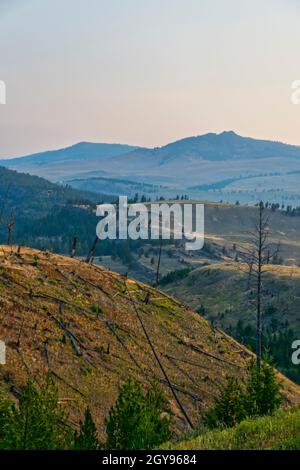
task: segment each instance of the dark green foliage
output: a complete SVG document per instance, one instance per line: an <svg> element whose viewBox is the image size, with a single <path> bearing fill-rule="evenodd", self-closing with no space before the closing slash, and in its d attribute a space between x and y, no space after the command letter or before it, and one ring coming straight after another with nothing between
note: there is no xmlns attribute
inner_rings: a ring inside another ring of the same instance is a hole
<svg viewBox="0 0 300 470"><path fill-rule="evenodd" d="M191 268L183 268L181 269L180 269L173 271L170 272L161 278L159 282L160 285L166 285L170 283L178 281L188 276L191 271Z"/></svg>
<svg viewBox="0 0 300 470"><path fill-rule="evenodd" d="M279 407L282 402L282 398L280 394L281 384L277 379L273 368L266 363L262 364L259 371L253 363L249 366L245 395L245 407L247 412L247 416L253 417L266 415L274 412Z"/></svg>
<svg viewBox="0 0 300 470"><path fill-rule="evenodd" d="M67 423L67 418L61 406L58 401L57 391L50 377L48 377L43 386L38 390L30 380L25 387L20 398L18 406L10 400L0 397L0 450L64 450L68 449L79 450L96 450L100 448L97 431L96 427L89 409L86 410L84 419L81 425L78 433L74 433Z"/></svg>
<svg viewBox="0 0 300 470"><path fill-rule="evenodd" d="M232 377L227 377L227 383L221 391L220 397L214 397L214 406L205 414L205 423L210 429L221 427L231 427L249 417L257 417L273 413L279 407L282 402L282 398L280 394L281 384L277 380L274 369L264 361L259 371L253 361L248 369L247 376L245 382Z"/></svg>
<svg viewBox="0 0 300 470"><path fill-rule="evenodd" d="M84 420L81 424L79 433L75 435L73 447L74 450L96 450L100 448L97 430L90 411L88 407L85 412L85 416Z"/></svg>
<svg viewBox="0 0 300 470"><path fill-rule="evenodd" d="M17 172L0 167L0 211L1 215L0 232L0 243L5 243L7 239L7 221L12 212L15 223L11 241L15 244L25 245L41 249L47 249L62 253L69 253L74 235L79 239L77 254L87 254L95 235L95 227L99 220L94 212L96 203L111 202L116 197L103 195L77 190L67 185L57 185L39 177Z"/></svg>
<svg viewBox="0 0 300 470"><path fill-rule="evenodd" d="M279 446L274 447L272 450L300 450L300 435L297 436L297 437L286 439L282 441L279 445Z"/></svg>
<svg viewBox="0 0 300 470"><path fill-rule="evenodd" d="M295 382L300 384L300 368L294 365L291 360L291 345L294 340L298 339L296 332L291 329L288 325L277 321L276 317L274 317L274 309L271 309L271 319L270 326L264 329L262 341L264 346L264 353L267 353L272 359L272 363L285 375ZM239 341L254 351L255 349L255 328L250 324L246 324L241 320L239 320L235 328L227 331ZM265 317L270 311L269 307L265 312Z"/></svg>
<svg viewBox="0 0 300 470"><path fill-rule="evenodd" d="M167 400L162 392L156 387L144 392L140 384L130 378L120 389L119 395L117 401L110 411L106 422L107 432L107 437L106 448L111 449L129 450L136 449L150 449L168 440L170 436L170 420Z"/></svg>
<svg viewBox="0 0 300 470"><path fill-rule="evenodd" d="M6 448L5 443L7 434L11 421L12 414L14 409L14 405L13 404L10 400L5 400L1 395L0 400L0 448L1 450L5 448Z"/></svg>
<svg viewBox="0 0 300 470"><path fill-rule="evenodd" d="M26 174L7 169L0 166L0 199L2 203L4 200L7 211L13 210L17 217L26 215L32 217L36 217L46 213L55 206L60 207L70 204L89 204L98 202L102 198L106 197L102 195L100 196L89 192L77 190L67 185L57 185L39 177Z"/></svg>
<svg viewBox="0 0 300 470"><path fill-rule="evenodd" d="M205 424L211 429L219 427L232 427L246 418L247 414L245 409L244 396L244 392L240 381L234 377L227 377L227 382L222 390L219 398L214 398L214 406L205 414Z"/></svg>
<svg viewBox="0 0 300 470"><path fill-rule="evenodd" d="M1 423L0 444L0 449L27 450L42 450L63 449L68 447L68 442L70 438L70 434L68 430L64 413L58 403L58 397L54 386L49 378L39 391L30 380L23 391L18 407L9 401L1 400L0 406L1 412L0 425Z"/></svg>

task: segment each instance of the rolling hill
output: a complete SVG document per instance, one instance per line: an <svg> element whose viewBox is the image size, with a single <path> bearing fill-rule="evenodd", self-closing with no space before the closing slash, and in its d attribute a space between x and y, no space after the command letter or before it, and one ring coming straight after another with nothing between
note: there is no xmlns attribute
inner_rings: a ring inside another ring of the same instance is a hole
<svg viewBox="0 0 300 470"><path fill-rule="evenodd" d="M160 285L162 289L184 302L241 342L255 350L255 287L245 267L241 262L240 253L249 247L251 240L251 233L257 219L257 207L211 203L205 203L205 244L203 250L190 252L185 251L183 243L177 241L175 245L165 241L162 246L160 264ZM300 218L298 213L273 209L265 209L269 216L269 248L271 252L279 248L279 254L266 268L263 285L263 309L264 347L280 369L292 379L300 383L299 369L291 363L291 343L299 338L300 331L299 314L300 282L300 246L299 242ZM155 282L159 251L159 245L147 242L131 252L131 261L129 265L114 257L102 256L99 262L112 269L121 273L128 273L131 277L151 283Z"/></svg>
<svg viewBox="0 0 300 470"><path fill-rule="evenodd" d="M0 334L7 347L6 365L0 367L0 374L5 394L18 397L28 377L39 385L47 373L51 373L59 388L60 400L68 411L70 422L76 427L87 404L91 409L102 435L104 431L104 419L117 394L119 384L129 376L135 377L147 387L155 380L165 386L175 418L176 430L186 430L186 424L167 387L141 326L140 318L173 385L195 425L199 423L201 417L227 375L243 376L247 364L252 356L249 351L223 332L214 328L201 316L162 292L97 266L89 265L78 260L25 248L19 252L14 248L2 246L0 252ZM282 376L286 404L292 405L300 402L300 388Z"/></svg>
<svg viewBox="0 0 300 470"><path fill-rule="evenodd" d="M256 343L256 303L255 288L253 279L250 283L247 267L239 263L229 262L216 262L185 272L184 276L166 283L162 287L167 293L172 294L203 315L217 328L221 328L241 342L255 351ZM292 363L292 343L299 339L300 329L300 310L299 306L300 290L300 268L295 266L268 265L265 269L262 287L262 297L263 313L262 318L263 330L263 349L281 371L296 382L300 383L300 368Z"/></svg>
<svg viewBox="0 0 300 470"><path fill-rule="evenodd" d="M180 299L188 304L194 309L202 309L210 320L225 327L236 326L238 322L242 321L246 324L255 324L255 312L253 284L248 285L247 268L235 263L213 263L190 271L184 278L166 285L164 289L171 294L175 294ZM300 309L299 305L300 291L300 267L270 265L266 267L263 287L265 314L264 322L266 328L274 324L274 329L283 328L286 322L294 330L297 338L300 334Z"/></svg>

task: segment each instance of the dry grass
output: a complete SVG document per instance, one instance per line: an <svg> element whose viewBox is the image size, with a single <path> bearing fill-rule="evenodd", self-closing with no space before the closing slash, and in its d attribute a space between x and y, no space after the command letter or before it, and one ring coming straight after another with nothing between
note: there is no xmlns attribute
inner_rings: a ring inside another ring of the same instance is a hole
<svg viewBox="0 0 300 470"><path fill-rule="evenodd" d="M272 416L267 416L257 419L247 420L230 429L211 431L202 433L198 436L175 443L166 443L160 448L171 450L171 449L186 450L286 450L300 450L300 408L286 410L280 410Z"/></svg>
<svg viewBox="0 0 300 470"><path fill-rule="evenodd" d="M248 285L248 279L247 268L240 263L230 262L217 262L193 270L187 277L175 283L165 286L165 291L188 303L194 310L202 304L205 308L209 319L213 319L227 328L231 325L235 325L239 320L243 320L245 324L252 323L254 326L255 318L255 309L253 284ZM299 312L300 282L300 268L296 266L267 265L263 285L264 307L275 306L276 312L271 316L264 316L265 326L274 318L282 325L288 320L290 326L295 332L300 334Z"/></svg>
<svg viewBox="0 0 300 470"><path fill-rule="evenodd" d="M134 302L171 380L194 423L198 424L201 414L209 405L227 375L242 375L252 354L231 338L219 331L213 330L206 320L167 295L148 286L126 278L102 268L88 265L80 261L48 253L22 248L19 257L16 252L16 248L0 247L0 338L7 343L7 364L0 368L1 383L7 393L16 394L29 377L39 385L49 370L57 382L61 400L69 413L70 421L76 425L82 417L85 406L90 406L101 433L104 433L104 420L110 407L116 398L119 384L130 375L138 379L147 387L154 381L162 381L162 376L143 334L133 306ZM284 378L285 391L287 403L294 404L300 402L300 392L298 387ZM186 427L179 410L169 394L171 406L176 417L175 426L178 431L184 431Z"/></svg>

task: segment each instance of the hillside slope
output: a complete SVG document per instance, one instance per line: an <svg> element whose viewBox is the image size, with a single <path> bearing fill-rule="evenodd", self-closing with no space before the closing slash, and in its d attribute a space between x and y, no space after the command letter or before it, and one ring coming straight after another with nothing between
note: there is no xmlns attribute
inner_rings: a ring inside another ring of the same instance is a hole
<svg viewBox="0 0 300 470"><path fill-rule="evenodd" d="M88 265L80 261L47 253L23 248L19 254L7 247L0 248L0 337L7 345L7 364L0 367L1 382L6 392L18 396L20 389L30 376L38 385L49 370L57 382L61 399L69 413L71 422L76 425L81 417L85 406L89 405L101 432L108 410L116 398L119 384L130 375L148 385L154 380L164 384L175 416L177 429L186 429L185 423L163 380L162 375L147 343L137 316L137 311L142 319L169 376L194 423L198 424L200 415L207 407L227 375L242 376L252 353L218 329L213 329L205 319L165 294L150 287L123 277L102 268ZM300 388L282 376L287 404L300 403Z"/></svg>
<svg viewBox="0 0 300 470"><path fill-rule="evenodd" d="M12 223L11 239L14 243L68 253L74 237L78 238L77 254L86 255L95 237L95 228L98 221L95 213L96 203L113 201L113 197L108 195L91 193L83 190L77 190L67 185L58 185L39 177L17 172L0 166L0 243L8 243L8 224Z"/></svg>
<svg viewBox="0 0 300 470"><path fill-rule="evenodd" d="M65 206L69 203L83 203L87 201L95 203L101 200L107 202L112 200L110 196L100 195L95 195L94 193L83 190L78 190L66 185L61 185L55 184L43 178L11 170L0 166L0 204L8 211L13 211L17 216L28 215L31 217L37 217L45 214L54 207L60 207Z"/></svg>
<svg viewBox="0 0 300 470"><path fill-rule="evenodd" d="M223 261L209 264L190 271L186 271L181 279L177 279L164 285L163 289L170 294L174 294L177 298L185 301L189 306L202 314L217 327L221 328L254 351L256 346L256 300L254 280L249 278L247 267L240 263ZM271 357L278 368L291 379L300 384L300 368L292 363L292 343L299 338L300 330L299 316L300 312L299 302L300 294L300 268L296 266L268 265L265 269L262 287L262 305L263 347L265 352Z"/></svg>
<svg viewBox="0 0 300 470"><path fill-rule="evenodd" d="M183 300L193 308L203 307L208 318L216 322L221 321L224 326L236 325L239 320L248 323L255 324L255 294L253 283L249 283L249 279L246 266L232 262L221 262L204 266L196 269L187 274L185 278L165 286L166 293L174 294L179 299ZM300 268L296 266L285 266L269 265L265 270L263 287L264 323L266 327L276 320L278 327L282 326L287 320L289 325L299 337L300 331L299 317L300 311L299 303L300 291Z"/></svg>

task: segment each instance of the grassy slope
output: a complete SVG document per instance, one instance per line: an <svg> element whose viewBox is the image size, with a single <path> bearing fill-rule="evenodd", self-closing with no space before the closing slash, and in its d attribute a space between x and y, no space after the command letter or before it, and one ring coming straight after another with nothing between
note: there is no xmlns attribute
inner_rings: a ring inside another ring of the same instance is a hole
<svg viewBox="0 0 300 470"><path fill-rule="evenodd" d="M231 338L220 331L213 329L202 317L160 291L126 278L102 268L88 265L80 261L48 253L22 248L20 256L6 247L0 247L0 336L7 344L7 364L0 368L1 385L7 393L18 395L19 390L29 377L39 384L47 372L51 372L59 387L60 398L68 412L72 423L77 424L86 405L90 406L100 431L104 431L104 420L110 407L116 398L119 384L130 375L138 379L147 387L151 381L162 381L161 373L152 355L137 319L134 304L138 309L170 378L196 426L202 413L207 408L227 375L243 376L245 368L252 354ZM300 388L283 377L287 404L300 403ZM170 404L176 417L177 431L186 429L179 410L169 394Z"/></svg>
<svg viewBox="0 0 300 470"><path fill-rule="evenodd" d="M210 431L193 438L182 441L178 443L168 443L162 446L163 449L194 450L265 450L269 449L282 450L290 449L291 450L300 450L300 408L287 410L280 410L273 416L268 416L252 420L247 420L232 428L221 431Z"/></svg>
<svg viewBox="0 0 300 470"><path fill-rule="evenodd" d="M225 263L221 262L198 268L193 271L184 279L164 287L166 291L189 304L193 308L198 308L201 304L205 307L209 319L220 320L223 326L235 325L239 319L254 323L255 319L255 306L251 300L255 299L251 286L247 291L247 281L248 277L244 269L235 262ZM299 315L300 311L299 303L300 293L300 268L296 266L268 266L265 276L264 287L265 298L264 306L274 305L277 311L271 316L281 322L288 320L289 324L296 332L300 333ZM265 316L264 320L267 325L272 319Z"/></svg>

